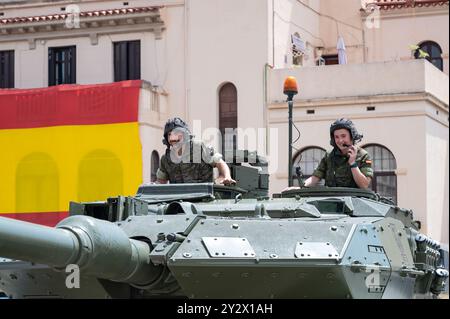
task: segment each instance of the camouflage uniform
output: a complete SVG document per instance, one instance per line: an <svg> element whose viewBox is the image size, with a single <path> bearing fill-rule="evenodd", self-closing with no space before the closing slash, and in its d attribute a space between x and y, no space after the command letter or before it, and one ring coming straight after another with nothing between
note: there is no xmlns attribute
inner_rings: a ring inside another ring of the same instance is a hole
<svg viewBox="0 0 450 319"><path fill-rule="evenodd" d="M334 148L331 152L327 152L312 175L321 179L325 177L325 185L332 187L349 187L358 188L358 186L354 180L348 160L347 156L342 154L338 149ZM361 172L364 176L371 178L373 177L372 162L370 159L369 154L363 149L359 148L357 152L356 161Z"/></svg>
<svg viewBox="0 0 450 319"><path fill-rule="evenodd" d="M189 142L190 146L190 150L183 152L179 164L171 160L170 151L166 151L166 154L161 157L160 166L156 174L158 179L164 180L168 180L172 183L194 183L213 182L213 169L222 158L222 154L215 153L213 147L207 146L201 141L192 140Z"/></svg>

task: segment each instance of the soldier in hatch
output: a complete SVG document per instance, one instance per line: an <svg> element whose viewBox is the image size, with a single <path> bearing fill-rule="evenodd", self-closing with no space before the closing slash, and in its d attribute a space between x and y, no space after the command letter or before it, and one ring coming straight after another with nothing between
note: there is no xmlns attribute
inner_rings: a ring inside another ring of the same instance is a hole
<svg viewBox="0 0 450 319"><path fill-rule="evenodd" d="M305 181L304 186L308 187L315 186L324 178L326 186L335 187L346 187L361 188L365 189L369 187L373 175L372 162L367 152L363 149L355 145L355 144L362 139L363 135L359 134L351 120L342 118L335 121L330 128L330 143L333 147L332 151L325 154L312 176ZM298 189L298 187L291 187L284 190Z"/></svg>
<svg viewBox="0 0 450 319"><path fill-rule="evenodd" d="M161 157L160 166L157 172L157 183L198 183L213 182L213 168L217 166L219 173L219 177L214 181L218 184L231 185L237 183L231 178L229 166L223 160L221 154L215 153L213 148L200 141L194 140L186 123L181 118L174 118L168 120L165 125L163 142L167 147L165 154Z"/></svg>

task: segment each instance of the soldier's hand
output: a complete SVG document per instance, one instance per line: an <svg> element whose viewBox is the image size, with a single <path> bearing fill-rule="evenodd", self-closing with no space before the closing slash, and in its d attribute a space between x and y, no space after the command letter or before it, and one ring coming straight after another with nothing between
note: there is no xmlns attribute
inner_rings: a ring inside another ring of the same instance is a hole
<svg viewBox="0 0 450 319"><path fill-rule="evenodd" d="M236 183L236 181L230 177L218 177L215 181L216 184L222 184L228 186L237 184Z"/></svg>
<svg viewBox="0 0 450 319"><path fill-rule="evenodd" d="M352 146L349 146L348 155L349 156L348 163L350 165L354 163L355 163L358 149L358 147L354 145L350 145Z"/></svg>
<svg viewBox="0 0 450 319"><path fill-rule="evenodd" d="M283 192L289 191L291 190L300 189L300 187L296 186L292 186L290 187L286 187L286 188L281 191Z"/></svg>

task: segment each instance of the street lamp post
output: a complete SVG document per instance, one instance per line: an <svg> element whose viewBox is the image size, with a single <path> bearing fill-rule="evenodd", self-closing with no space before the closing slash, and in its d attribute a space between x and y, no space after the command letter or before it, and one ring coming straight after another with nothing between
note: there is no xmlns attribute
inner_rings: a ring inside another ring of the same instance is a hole
<svg viewBox="0 0 450 319"><path fill-rule="evenodd" d="M284 84L284 88L283 93L287 95L288 109L288 119L289 117L288 124L289 133L288 142L288 185L290 188L293 184L292 177L292 168L293 170L292 163L292 121L293 99L294 95L298 93L296 77L290 76L286 78Z"/></svg>

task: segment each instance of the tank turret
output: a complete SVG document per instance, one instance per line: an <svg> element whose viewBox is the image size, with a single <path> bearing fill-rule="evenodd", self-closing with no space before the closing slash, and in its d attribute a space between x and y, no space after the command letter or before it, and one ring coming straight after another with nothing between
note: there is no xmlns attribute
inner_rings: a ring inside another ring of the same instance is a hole
<svg viewBox="0 0 450 319"><path fill-rule="evenodd" d="M242 189L204 184L176 184L172 185L143 185L136 196L111 198L103 202L71 204L71 216L53 228L8 219L0 217L0 256L8 258L0 261L0 286L9 297L126 298L180 297L197 298L432 298L446 291L448 252L437 242L420 233L411 211L394 206L369 190L337 188L319 188L288 191L275 198L244 198ZM79 267L81 277L79 288L67 286L67 268L70 264Z"/></svg>

